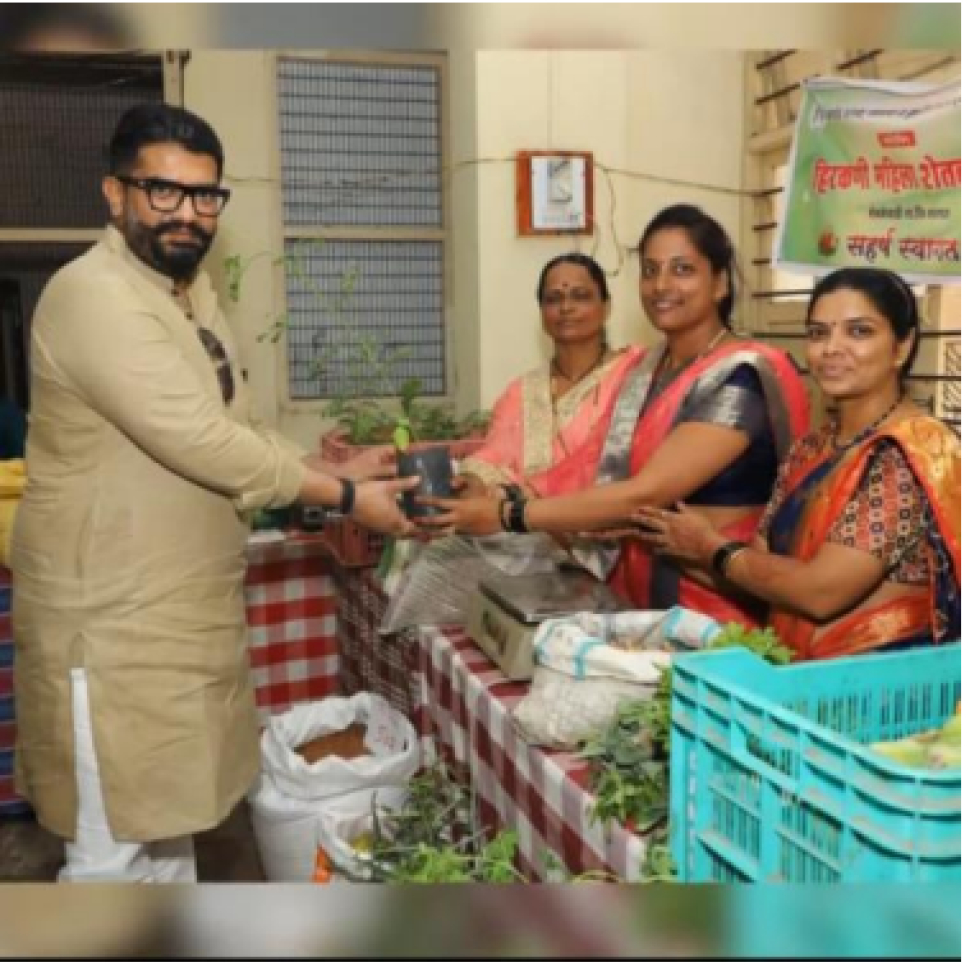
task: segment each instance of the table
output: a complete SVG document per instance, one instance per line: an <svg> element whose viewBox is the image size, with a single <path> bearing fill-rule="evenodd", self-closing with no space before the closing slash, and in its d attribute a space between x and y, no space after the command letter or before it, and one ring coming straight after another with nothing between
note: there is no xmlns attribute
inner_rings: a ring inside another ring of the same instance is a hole
<svg viewBox="0 0 979 967"><path fill-rule="evenodd" d="M517 830L519 837L519 866L535 879L547 879L547 852L555 853L573 874L592 869L605 869L625 880L638 880L647 849L644 839L614 822L608 827L591 822L588 815L594 800L586 788L586 765L572 754L551 752L528 744L518 735L510 712L527 692L528 685L509 681L460 629L420 628L417 634L418 699L414 716L430 759L433 754L448 762L475 791L479 823L495 829L505 827Z"/></svg>
<svg viewBox="0 0 979 967"><path fill-rule="evenodd" d="M328 555L320 534L257 532L249 539L245 591L251 668L257 706L263 722L272 714L286 711L298 703L317 700L338 692L340 687L338 671L339 664L336 634L336 597L328 566Z"/></svg>
<svg viewBox="0 0 979 967"><path fill-rule="evenodd" d="M29 812L30 806L16 794L14 779L14 752L16 741L16 728L13 681L14 646L12 637L11 612L12 585L10 571L0 565L0 816L12 815Z"/></svg>
<svg viewBox="0 0 979 967"><path fill-rule="evenodd" d="M336 589L337 605L337 645L339 656L339 677L343 693L349 695L364 691L382 695L395 708L410 718L418 703L416 671L417 636L414 630L382 636L377 632L388 601L372 567L350 568L331 560L330 571Z"/></svg>

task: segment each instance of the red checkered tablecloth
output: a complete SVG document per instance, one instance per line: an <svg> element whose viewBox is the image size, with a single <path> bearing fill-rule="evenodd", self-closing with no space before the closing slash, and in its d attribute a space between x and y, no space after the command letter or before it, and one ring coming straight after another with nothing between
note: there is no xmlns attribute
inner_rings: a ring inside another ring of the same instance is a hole
<svg viewBox="0 0 979 967"><path fill-rule="evenodd" d="M526 743L516 732L511 711L528 690L526 684L508 681L475 644L459 630L420 628L417 636L418 700L415 719L429 755L437 754L450 763L472 786L477 797L480 823L493 829L508 828L518 831L520 868L537 879L547 879L547 853L554 853L572 873L605 868L625 880L638 880L646 851L646 841L617 824L591 823L588 815L594 800L585 788L585 764L571 754L549 752Z"/></svg>
<svg viewBox="0 0 979 967"><path fill-rule="evenodd" d="M297 703L313 701L339 692L334 588L327 566L327 553L320 535L290 534L268 541L249 541L245 591L253 685L260 714L264 721L270 714L285 711ZM13 791L13 758L16 730L13 696L13 646L9 615L11 590L9 571L0 566L0 814L26 807Z"/></svg>
<svg viewBox="0 0 979 967"><path fill-rule="evenodd" d="M30 806L16 794L14 786L14 755L17 735L15 712L13 682L14 648L11 617L12 579L8 569L0 565L0 817L28 812Z"/></svg>
<svg viewBox="0 0 979 967"><path fill-rule="evenodd" d="M250 658L257 705L264 721L271 714L286 711L296 704L316 700L339 692L334 585L329 573L327 553L320 535L289 534L270 541L253 539L249 542L245 592L249 633Z"/></svg>
<svg viewBox="0 0 979 967"><path fill-rule="evenodd" d="M374 574L374 568L349 568L332 561L331 568L337 595L337 637L339 656L339 674L344 693L350 695L364 690L381 695L406 716L411 716L417 702L415 669L417 665L417 636L414 630L382 636L376 633L387 605L387 598Z"/></svg>

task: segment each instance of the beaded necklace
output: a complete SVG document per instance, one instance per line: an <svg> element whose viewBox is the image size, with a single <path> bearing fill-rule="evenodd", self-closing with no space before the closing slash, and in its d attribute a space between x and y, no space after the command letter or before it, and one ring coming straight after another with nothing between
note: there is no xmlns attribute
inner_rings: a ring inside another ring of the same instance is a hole
<svg viewBox="0 0 979 967"><path fill-rule="evenodd" d="M845 450L869 438L895 411L903 401L903 395L899 395L892 405L868 426L861 430L849 440L841 443L838 439L839 425L835 425L831 434L831 444L838 451Z"/></svg>
<svg viewBox="0 0 979 967"><path fill-rule="evenodd" d="M658 392L665 389L678 375L711 352L730 332L726 329L721 329L701 352L676 368L672 367L672 356L668 348L657 366L651 385L651 391Z"/></svg>
<svg viewBox="0 0 979 967"><path fill-rule="evenodd" d="M556 357L552 358L551 363L552 377L559 376L569 383L569 390L575 387L595 371L605 361L610 351L604 347L601 354L591 366L576 378L572 379L563 369L558 362Z"/></svg>

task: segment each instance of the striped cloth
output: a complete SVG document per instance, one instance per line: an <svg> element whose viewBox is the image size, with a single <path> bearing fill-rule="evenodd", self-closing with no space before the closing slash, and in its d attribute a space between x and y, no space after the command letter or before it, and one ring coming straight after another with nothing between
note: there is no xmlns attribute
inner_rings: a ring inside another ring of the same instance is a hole
<svg viewBox="0 0 979 967"><path fill-rule="evenodd" d="M16 794L14 787L14 755L16 740L16 725L13 686L14 647L11 624L11 609L12 583L10 571L0 565L0 816L10 816L30 813L30 805Z"/></svg>
<svg viewBox="0 0 979 967"><path fill-rule="evenodd" d="M490 829L508 828L518 831L518 865L531 879L548 879L548 853L555 855L572 874L594 869L610 871L626 881L639 878L646 851L646 841L615 822L607 828L588 817L594 800L587 790L586 763L569 753L554 753L527 744L516 732L511 711L529 690L526 684L509 681L461 630L421 628L418 633L419 698L415 718L429 762L438 757L449 764L454 773L473 787L478 805L478 823Z"/></svg>

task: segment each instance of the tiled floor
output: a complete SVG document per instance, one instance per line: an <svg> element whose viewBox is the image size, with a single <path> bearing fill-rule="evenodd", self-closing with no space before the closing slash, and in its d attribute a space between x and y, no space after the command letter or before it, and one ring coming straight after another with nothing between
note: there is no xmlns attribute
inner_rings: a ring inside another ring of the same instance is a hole
<svg viewBox="0 0 979 967"><path fill-rule="evenodd" d="M247 806L242 803L222 825L195 838L199 882L215 883L265 882L249 819ZM53 882L63 861L62 841L43 829L31 818L0 818L0 882Z"/></svg>

